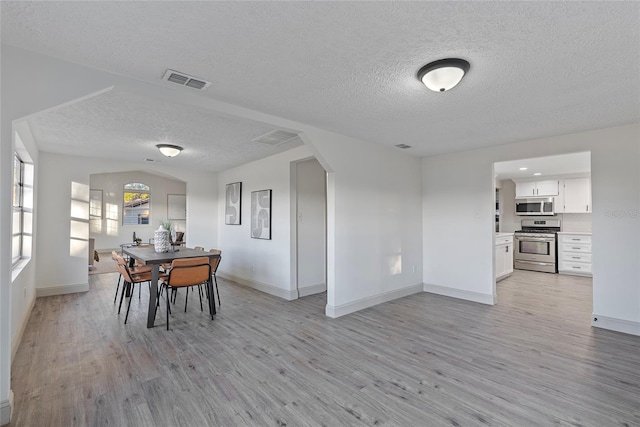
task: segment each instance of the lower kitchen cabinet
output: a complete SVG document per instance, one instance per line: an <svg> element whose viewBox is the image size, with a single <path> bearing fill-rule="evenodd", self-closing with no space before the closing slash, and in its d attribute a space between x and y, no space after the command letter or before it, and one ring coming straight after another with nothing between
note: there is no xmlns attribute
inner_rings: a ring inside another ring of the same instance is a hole
<svg viewBox="0 0 640 427"><path fill-rule="evenodd" d="M560 274L568 274L592 277L592 247L591 234L587 233L574 234L558 233L558 270Z"/></svg>
<svg viewBox="0 0 640 427"><path fill-rule="evenodd" d="M495 260L496 281L502 280L510 275L513 271L513 234L496 234Z"/></svg>

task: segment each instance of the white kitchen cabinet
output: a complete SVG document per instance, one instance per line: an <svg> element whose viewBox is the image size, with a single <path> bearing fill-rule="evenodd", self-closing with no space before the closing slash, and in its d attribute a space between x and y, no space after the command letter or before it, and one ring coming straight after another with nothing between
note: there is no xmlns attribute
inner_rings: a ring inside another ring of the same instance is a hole
<svg viewBox="0 0 640 427"><path fill-rule="evenodd" d="M551 196L557 196L559 193L559 180L546 180L544 181L515 182L516 186L516 198L536 197Z"/></svg>
<svg viewBox="0 0 640 427"><path fill-rule="evenodd" d="M558 247L558 270L560 274L566 274L586 276L592 276L592 249L591 234L587 233L574 234L558 233L559 242Z"/></svg>
<svg viewBox="0 0 640 427"><path fill-rule="evenodd" d="M564 179L564 213L592 213L591 198L591 187L589 178L576 178L572 179Z"/></svg>
<svg viewBox="0 0 640 427"><path fill-rule="evenodd" d="M513 271L513 235L496 235L495 256L496 281L502 280L510 275Z"/></svg>

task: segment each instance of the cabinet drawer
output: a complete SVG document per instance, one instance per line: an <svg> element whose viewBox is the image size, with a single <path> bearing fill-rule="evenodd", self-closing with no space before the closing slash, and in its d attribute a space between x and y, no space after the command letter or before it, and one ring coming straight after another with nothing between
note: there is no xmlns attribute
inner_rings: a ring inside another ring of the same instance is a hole
<svg viewBox="0 0 640 427"><path fill-rule="evenodd" d="M507 237L500 237L495 240L496 245L509 244L513 243L513 236L509 236Z"/></svg>
<svg viewBox="0 0 640 427"><path fill-rule="evenodd" d="M565 252L591 253L591 245L589 244L580 244L568 243L564 243L562 246L562 251Z"/></svg>
<svg viewBox="0 0 640 427"><path fill-rule="evenodd" d="M562 260L565 262L570 262L591 263L592 261L592 255L588 253L579 253L575 252L571 253L566 253L566 252L562 254Z"/></svg>
<svg viewBox="0 0 640 427"><path fill-rule="evenodd" d="M591 244L591 237L593 236L587 235L561 235L559 240L563 243L574 243Z"/></svg>
<svg viewBox="0 0 640 427"><path fill-rule="evenodd" d="M592 265L589 263L579 263L567 262L563 262L561 267L563 271L581 273L592 273Z"/></svg>

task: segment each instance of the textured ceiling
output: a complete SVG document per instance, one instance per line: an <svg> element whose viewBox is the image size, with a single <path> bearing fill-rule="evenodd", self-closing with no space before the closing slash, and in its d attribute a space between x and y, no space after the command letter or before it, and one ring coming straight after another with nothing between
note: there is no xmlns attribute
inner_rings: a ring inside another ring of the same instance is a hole
<svg viewBox="0 0 640 427"><path fill-rule="evenodd" d="M218 171L262 158L302 145L302 141L298 138L275 146L250 142L254 138L277 129L264 124L234 117L225 117L200 108L165 102L114 89L100 95L31 117L28 121L39 147L44 151L112 159L116 160L125 159L134 162L144 162L148 159L164 165L214 171ZM184 151L176 158L166 158L154 147L159 143L168 143L185 147Z"/></svg>
<svg viewBox="0 0 640 427"><path fill-rule="evenodd" d="M370 141L391 146L402 143L414 146L405 152L422 155L456 151L640 121L640 2L168 2L2 2L2 42L160 85L171 85L160 80L167 67L213 82L202 95ZM460 85L447 93L434 93L424 88L414 75L428 61L453 56L468 59L472 68ZM138 138L152 139L143 132L133 124L126 130ZM204 130L189 129L192 133L205 135Z"/></svg>

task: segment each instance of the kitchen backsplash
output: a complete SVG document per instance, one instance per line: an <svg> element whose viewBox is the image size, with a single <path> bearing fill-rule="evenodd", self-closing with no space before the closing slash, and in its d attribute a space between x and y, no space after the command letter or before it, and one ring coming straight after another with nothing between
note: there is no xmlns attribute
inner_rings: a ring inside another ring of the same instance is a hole
<svg viewBox="0 0 640 427"><path fill-rule="evenodd" d="M571 214L568 213L564 214L559 214L555 216L562 220L562 231L579 232L592 232L592 214Z"/></svg>

